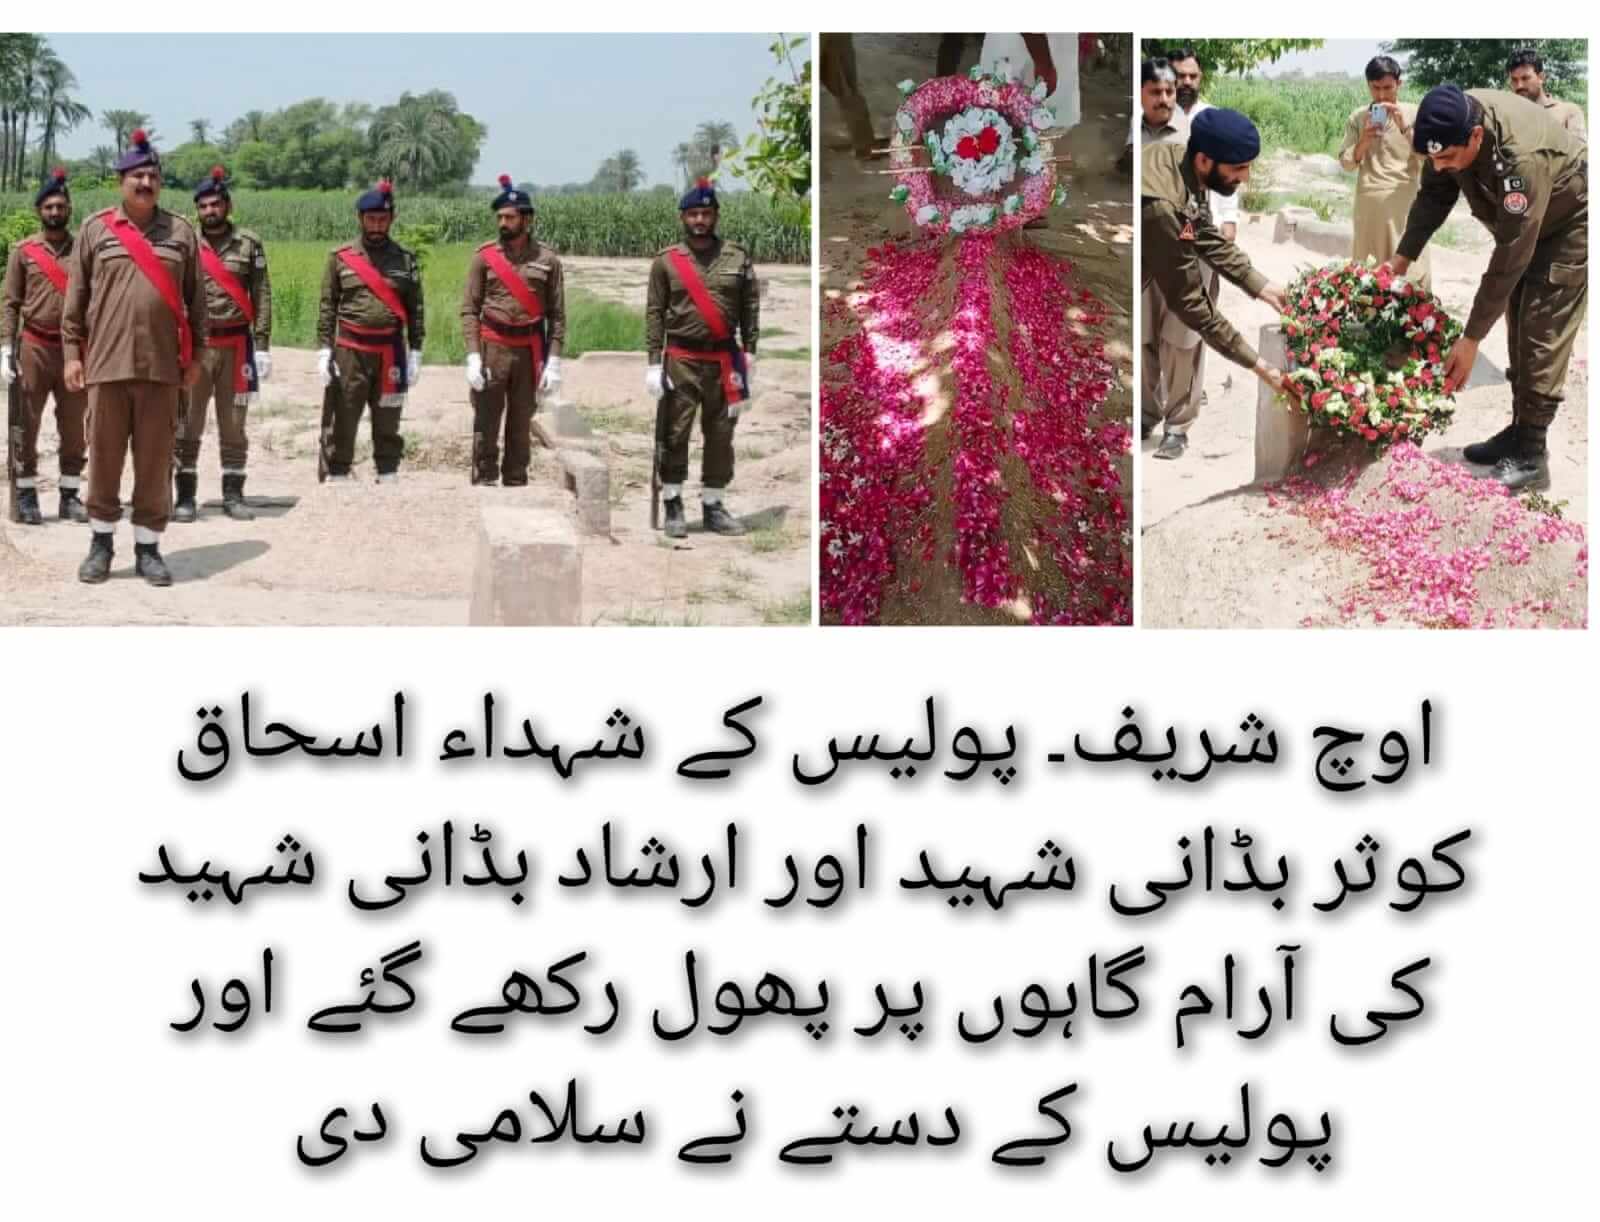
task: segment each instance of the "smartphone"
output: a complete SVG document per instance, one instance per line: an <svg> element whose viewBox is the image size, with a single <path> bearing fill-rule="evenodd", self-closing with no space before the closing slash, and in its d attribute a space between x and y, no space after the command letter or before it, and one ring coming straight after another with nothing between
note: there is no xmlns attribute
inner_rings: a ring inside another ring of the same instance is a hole
<svg viewBox="0 0 1600 1222"><path fill-rule="evenodd" d="M1388 119L1386 107L1381 103L1373 103L1369 110L1369 126L1374 129L1381 129L1386 127Z"/></svg>

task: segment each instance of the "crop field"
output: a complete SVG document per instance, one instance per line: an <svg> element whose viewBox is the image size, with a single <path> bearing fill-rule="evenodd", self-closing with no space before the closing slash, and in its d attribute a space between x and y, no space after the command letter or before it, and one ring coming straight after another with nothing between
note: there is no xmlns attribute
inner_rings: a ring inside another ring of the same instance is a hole
<svg viewBox="0 0 1600 1222"><path fill-rule="evenodd" d="M1257 125L1265 152L1282 149L1303 153L1337 154L1349 116L1355 108L1371 101L1365 82L1356 78L1344 81L1277 81L1261 78L1237 78L1220 76L1207 79L1202 90L1203 97L1215 106L1242 111ZM1406 86L1401 89L1401 101L1418 102L1425 91L1418 87Z"/></svg>

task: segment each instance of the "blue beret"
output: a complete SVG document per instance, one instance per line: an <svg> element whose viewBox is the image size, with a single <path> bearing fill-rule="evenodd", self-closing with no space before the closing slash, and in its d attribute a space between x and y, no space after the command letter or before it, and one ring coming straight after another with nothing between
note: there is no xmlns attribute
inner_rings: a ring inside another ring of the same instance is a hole
<svg viewBox="0 0 1600 1222"><path fill-rule="evenodd" d="M709 180L703 177L680 198L680 211L706 207L715 208L719 207L713 186Z"/></svg>
<svg viewBox="0 0 1600 1222"><path fill-rule="evenodd" d="M381 180L376 186L359 197L356 204L356 212L361 213L380 211L393 213L394 209L393 189L389 180Z"/></svg>
<svg viewBox="0 0 1600 1222"><path fill-rule="evenodd" d="M497 212L504 207L515 207L524 213L530 214L535 211L530 194L515 188L509 175L501 174L498 180L502 192L492 201L491 210Z"/></svg>
<svg viewBox="0 0 1600 1222"><path fill-rule="evenodd" d="M137 129L131 133L128 147L114 164L114 170L120 175L146 165L160 166L159 157L149 141L144 129Z"/></svg>
<svg viewBox="0 0 1600 1222"><path fill-rule="evenodd" d="M1246 164L1255 160L1260 155L1260 139L1257 129L1248 117L1238 111L1213 107L1208 107L1192 117L1188 149L1190 153L1202 152L1218 163L1230 165Z"/></svg>
<svg viewBox="0 0 1600 1222"><path fill-rule="evenodd" d="M1412 132L1413 150L1424 155L1437 153L1446 148L1465 145L1469 139L1472 126L1470 98L1456 85L1442 85L1430 90L1419 105Z"/></svg>
<svg viewBox="0 0 1600 1222"><path fill-rule="evenodd" d="M193 193L193 198L197 202L206 197L215 194L226 200L231 198L228 187L224 168L219 165L213 167L207 176L198 183Z"/></svg>
<svg viewBox="0 0 1600 1222"><path fill-rule="evenodd" d="M44 182L35 198L34 207L38 208L50 197L58 195L71 199L67 187L67 177L65 169L58 167L52 171L51 176Z"/></svg>

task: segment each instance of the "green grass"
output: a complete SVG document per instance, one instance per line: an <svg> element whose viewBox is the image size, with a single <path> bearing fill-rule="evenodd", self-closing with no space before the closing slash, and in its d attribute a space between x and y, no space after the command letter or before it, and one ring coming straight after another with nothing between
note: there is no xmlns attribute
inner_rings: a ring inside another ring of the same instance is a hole
<svg viewBox="0 0 1600 1222"><path fill-rule="evenodd" d="M809 361L811 356L811 351L808 346L803 348L781 349L763 348L758 359L770 358L784 360Z"/></svg>
<svg viewBox="0 0 1600 1222"><path fill-rule="evenodd" d="M646 258L680 239L681 231L675 197L651 193L542 196L536 199L536 233L564 254ZM235 190L234 219L269 241L308 241L325 245L348 240L357 230L354 208L355 191ZM810 216L808 203L776 203L753 193L731 193L722 197L719 226L722 235L745 246L759 262L810 263ZM494 237L493 215L485 198L439 198L401 195L397 198L397 221L403 225L436 227L440 242L476 244ZM75 188L73 199L76 220L118 202L118 194L108 186ZM32 192L0 194L0 217L15 210L32 214ZM186 216L193 215L189 190L169 186L163 193L164 204Z"/></svg>
<svg viewBox="0 0 1600 1222"><path fill-rule="evenodd" d="M314 347L321 283L332 246L323 243L278 241L266 243L273 291L273 344L303 348ZM424 275L425 363L460 364L466 356L460 317L461 296L473 247L465 242L433 248L428 254ZM569 282L566 294L567 327L563 354L575 357L589 351L643 351L646 326L642 312L583 291Z"/></svg>
<svg viewBox="0 0 1600 1222"><path fill-rule="evenodd" d="M1317 153L1337 155L1350 114L1358 106L1370 104L1370 95L1364 80L1353 78L1343 81L1274 81L1256 77L1239 78L1220 76L1208 78L1203 89L1204 98L1215 106L1242 111L1257 125L1265 154L1277 149L1286 149L1302 154ZM1425 91L1417 86L1403 86L1400 96L1402 101L1418 102Z"/></svg>
<svg viewBox="0 0 1600 1222"><path fill-rule="evenodd" d="M809 625L811 621L811 594L807 591L777 602L764 605L761 609L762 623L769 625Z"/></svg>
<svg viewBox="0 0 1600 1222"><path fill-rule="evenodd" d="M791 546L793 542L785 526L780 524L773 526L766 526L750 531L745 538L752 553L763 554L785 550Z"/></svg>

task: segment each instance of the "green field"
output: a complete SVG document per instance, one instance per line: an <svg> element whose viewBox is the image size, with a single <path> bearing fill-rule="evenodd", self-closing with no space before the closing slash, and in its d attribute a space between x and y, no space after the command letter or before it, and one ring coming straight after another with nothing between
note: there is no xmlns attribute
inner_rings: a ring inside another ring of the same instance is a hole
<svg viewBox="0 0 1600 1222"><path fill-rule="evenodd" d="M1286 81L1218 76L1204 82L1203 98L1216 106L1242 111L1258 126L1265 154L1281 148L1302 154L1319 153L1337 156L1349 117L1355 107L1370 104L1370 96L1364 80L1328 81ZM1425 90L1408 85L1401 90L1401 101L1419 102Z"/></svg>
<svg viewBox="0 0 1600 1222"><path fill-rule="evenodd" d="M632 193L537 196L535 224L539 236L564 254L646 258L681 238L675 194L636 191ZM258 232L265 240L339 243L356 233L355 192L281 190L241 191L234 192L234 221ZM810 263L810 212L806 202L774 204L763 195L732 193L722 197L720 234L746 247L757 262ZM410 228L427 226L441 244L483 242L496 236L487 198L401 197L397 199L397 223ZM110 187L90 187L72 193L77 220L119 201ZM32 214L32 195L0 194L0 218L17 211ZM188 190L168 189L163 194L163 204L187 216L194 212Z"/></svg>
<svg viewBox="0 0 1600 1222"><path fill-rule="evenodd" d="M267 243L274 306L273 344L289 347L314 347L322 279L332 246L326 242L275 242ZM466 358L459 311L473 244L459 243L436 247L428 253L424 276L425 363L461 363ZM564 355L577 356L587 351L643 351L645 344L645 322L643 313L584 292L568 278L566 295L567 322Z"/></svg>

